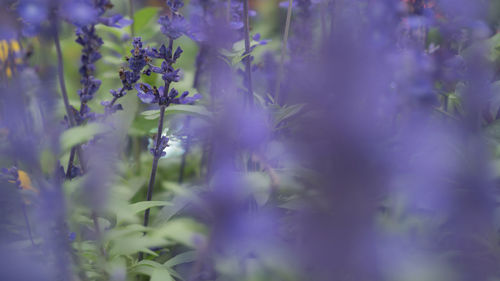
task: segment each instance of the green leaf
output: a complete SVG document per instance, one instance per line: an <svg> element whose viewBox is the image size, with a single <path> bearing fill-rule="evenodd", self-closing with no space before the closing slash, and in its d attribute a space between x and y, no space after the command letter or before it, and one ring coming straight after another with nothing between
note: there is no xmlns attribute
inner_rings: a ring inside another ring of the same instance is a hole
<svg viewBox="0 0 500 281"><path fill-rule="evenodd" d="M61 136L61 144L63 151L67 151L76 145L84 143L88 141L93 138L93 137L106 131L106 128L102 124L92 123L85 125L71 128L65 131Z"/></svg>
<svg viewBox="0 0 500 281"><path fill-rule="evenodd" d="M153 110L148 110L141 112L141 115L145 116L149 116L158 114L158 115L160 114L160 110L159 109L155 109Z"/></svg>
<svg viewBox="0 0 500 281"><path fill-rule="evenodd" d="M198 105L185 105L179 104L181 105L171 105L165 109L165 115L181 114L185 114L193 116L196 116L207 119L210 119L212 115L205 107ZM141 113L145 119L151 120L159 118L160 114L160 110L149 110Z"/></svg>
<svg viewBox="0 0 500 281"><path fill-rule="evenodd" d="M151 276L155 268L159 267L163 266L162 265L154 261L150 260L142 260L132 267L131 270L133 273L137 273L144 274L144 275Z"/></svg>
<svg viewBox="0 0 500 281"><path fill-rule="evenodd" d="M154 207L170 205L172 204L166 201L141 201L143 202L139 202L131 204L130 207L132 208L133 212L138 213L146 210L147 209Z"/></svg>
<svg viewBox="0 0 500 281"><path fill-rule="evenodd" d="M154 230L154 232L152 232L152 236L166 238L193 248L195 248L196 244L196 239L205 239L204 233L206 232L205 227L201 224L191 219L185 218L181 218L172 220Z"/></svg>
<svg viewBox="0 0 500 281"><path fill-rule="evenodd" d="M147 228L141 225L137 224L131 224L133 225L128 225L122 228L120 227L116 228L118 227L113 228L106 232L105 237L105 241L110 241L120 239L121 237L133 235L138 233L142 233L141 234L147 230Z"/></svg>
<svg viewBox="0 0 500 281"><path fill-rule="evenodd" d="M143 233L136 233L127 236L121 236L120 239L116 239L112 241L111 246L110 255L127 255L134 254L140 252L144 252L154 256L159 256L148 248L166 246L172 244L164 239L158 237L144 236Z"/></svg>
<svg viewBox="0 0 500 281"><path fill-rule="evenodd" d="M165 268L157 267L155 268L154 268L153 272L152 272L150 281L174 281L174 280L167 269Z"/></svg>
<svg viewBox="0 0 500 281"><path fill-rule="evenodd" d="M498 33L488 39L488 43L490 50L489 59L493 61L495 61L499 59L500 57L500 33Z"/></svg>
<svg viewBox="0 0 500 281"><path fill-rule="evenodd" d="M149 23L157 21L156 20L156 18L158 13L160 9L159 7L145 7L135 12L134 16L133 17L135 30L139 32L148 26Z"/></svg>
<svg viewBox="0 0 500 281"><path fill-rule="evenodd" d="M275 116L274 124L275 128L279 123L296 115L301 111L304 106L304 104L298 104L290 106L285 106L280 109Z"/></svg>
<svg viewBox="0 0 500 281"><path fill-rule="evenodd" d="M149 260L143 260L131 268L132 273L137 273L146 275L151 277L150 281L151 280L164 281L162 280L168 281L172 281L175 279L171 276L174 276L182 280L181 276L177 272L155 261Z"/></svg>
<svg viewBox="0 0 500 281"><path fill-rule="evenodd" d="M198 105L170 105L166 110L165 114L186 114L200 117L209 119L212 115L211 114L205 107Z"/></svg>
<svg viewBox="0 0 500 281"><path fill-rule="evenodd" d="M195 261L197 256L197 252L195 251L189 251L179 254L165 262L164 265L169 267L173 267L180 264L187 263Z"/></svg>

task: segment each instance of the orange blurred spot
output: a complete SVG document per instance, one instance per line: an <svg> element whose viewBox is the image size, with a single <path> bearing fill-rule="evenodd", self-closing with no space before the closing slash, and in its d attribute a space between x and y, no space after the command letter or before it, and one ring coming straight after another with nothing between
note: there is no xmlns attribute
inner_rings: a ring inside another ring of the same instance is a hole
<svg viewBox="0 0 500 281"><path fill-rule="evenodd" d="M23 190L30 190L36 193L38 193L38 190L32 186L32 183L30 178L28 174L25 172L21 170L18 170L18 179L20 182L21 183L20 186Z"/></svg>

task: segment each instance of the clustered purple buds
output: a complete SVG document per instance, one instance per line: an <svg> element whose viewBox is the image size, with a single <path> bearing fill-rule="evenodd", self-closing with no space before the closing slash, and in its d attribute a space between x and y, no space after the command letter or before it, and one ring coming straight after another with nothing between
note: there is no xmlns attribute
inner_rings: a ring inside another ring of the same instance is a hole
<svg viewBox="0 0 500 281"><path fill-rule="evenodd" d="M160 67L154 65L147 60L145 62L149 67L144 73L148 74L155 73L160 74L166 86L160 86L158 89L156 86L152 86L146 83L138 83L135 87L142 102L150 104L157 104L161 106L168 106L171 104L189 104L200 98L199 94L192 97L187 97L189 93L187 91L183 93L178 97L178 91L173 88L167 93L166 91L172 82L178 82L180 78L180 69L175 69L173 65L181 55L183 51L180 47L177 47L174 53L172 53L172 46L166 47L163 43L159 49L154 48L150 48L145 51L149 57L163 60Z"/></svg>
<svg viewBox="0 0 500 281"><path fill-rule="evenodd" d="M171 104L191 104L202 97L199 93L191 97L188 97L189 93L188 91L183 92L179 97L178 91L173 87L167 95L164 91L164 86L160 86L159 88L153 87L146 83L139 83L135 85L135 87L138 93L138 96L142 102L149 104L157 104L161 106L168 106Z"/></svg>
<svg viewBox="0 0 500 281"><path fill-rule="evenodd" d="M170 145L168 145L169 138L164 136L163 135L160 139L160 141L158 147L150 149L150 153L154 156L159 158L165 156L166 154L166 152L164 152L165 148L166 148Z"/></svg>
<svg viewBox="0 0 500 281"><path fill-rule="evenodd" d="M133 47L130 52L132 56L125 59L128 61L128 66L129 70L121 69L119 71L119 75L122 85L121 89L119 90L112 89L109 91L113 97L113 101L105 101L101 102L101 105L105 106L105 110L107 114L109 114L123 109L122 104L115 104L116 100L126 95L127 90L132 90L137 81L139 81L142 73L150 75L151 71L147 70L143 72L144 67L150 64L151 59L148 56L146 49L143 48L143 44L140 37L135 37L132 43Z"/></svg>
<svg viewBox="0 0 500 281"><path fill-rule="evenodd" d="M2 168L0 171L0 179L1 179L10 183L14 183L15 184L17 188L21 189L21 182L19 178L18 168L14 166L9 169L7 168Z"/></svg>
<svg viewBox="0 0 500 281"><path fill-rule="evenodd" d="M182 15L174 13L170 16L165 15L159 18L158 22L161 26L161 32L166 36L172 39L177 39L183 35L188 33L188 26L186 21Z"/></svg>
<svg viewBox="0 0 500 281"><path fill-rule="evenodd" d="M92 113L90 107L86 104L91 101L101 86L101 81L94 77L95 71L95 64L102 56L99 50L103 43L102 38L97 35L95 26L100 23L109 26L120 28L128 25L132 22L125 19L120 14L116 14L109 17L104 17L105 12L113 7L113 5L110 0L98 0L94 1L86 0L72 0L64 3L61 7L62 17L76 26L77 43L82 46L81 65L79 72L82 77L80 81L82 86L78 93L81 102L79 111L73 108L72 109L76 123L81 124L96 117L95 113ZM115 105L104 103L108 112L121 109L121 105Z"/></svg>
<svg viewBox="0 0 500 281"><path fill-rule="evenodd" d="M167 0L167 5L171 10L173 12L178 12L178 10L184 6L184 4L183 0Z"/></svg>
<svg viewBox="0 0 500 281"><path fill-rule="evenodd" d="M148 64L149 60L146 54L146 50L143 47L142 42L140 37L134 38L133 45L134 48L130 51L132 55L130 58L127 58L130 71L120 71L120 78L122 82L124 89L131 90L133 86L140 78L141 73L144 67Z"/></svg>

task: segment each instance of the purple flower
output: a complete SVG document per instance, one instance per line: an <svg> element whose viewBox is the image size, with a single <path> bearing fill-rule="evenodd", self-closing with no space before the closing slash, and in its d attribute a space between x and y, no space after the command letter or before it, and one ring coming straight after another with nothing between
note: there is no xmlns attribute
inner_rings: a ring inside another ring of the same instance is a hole
<svg viewBox="0 0 500 281"><path fill-rule="evenodd" d="M17 7L17 11L23 23L23 35L30 37L36 35L39 31L41 27L42 23L48 19L49 11L47 2L43 0L20 0ZM7 3L3 3L3 5L7 5Z"/></svg>
<svg viewBox="0 0 500 281"><path fill-rule="evenodd" d="M161 26L161 32L166 36L172 39L176 39L182 36L183 35L188 33L188 26L186 21L182 15L177 14L173 14L170 16L163 16L159 18L158 22Z"/></svg>
<svg viewBox="0 0 500 281"><path fill-rule="evenodd" d="M63 5L61 9L61 16L69 22L73 24L78 27L82 27L88 25L96 23L99 15L99 11L95 9L95 8L91 1L85 0L74 0L72 1L66 1Z"/></svg>
<svg viewBox="0 0 500 281"><path fill-rule="evenodd" d="M44 1L30 0L21 0L17 9L20 17L25 22L32 25L38 25L47 19L48 15L48 5Z"/></svg>
<svg viewBox="0 0 500 281"><path fill-rule="evenodd" d="M160 139L158 147L150 149L150 153L156 157L162 157L166 155L166 152L164 152L164 149L169 146L168 143L169 139L168 137L162 136Z"/></svg>
<svg viewBox="0 0 500 281"><path fill-rule="evenodd" d="M82 78L81 82L83 86L83 88L79 90L78 89L78 94L82 103L86 103L92 99L94 95L98 90L101 84L100 80L96 79L92 76Z"/></svg>
<svg viewBox="0 0 500 281"><path fill-rule="evenodd" d="M146 83L136 83L135 87L138 93L137 95L141 100L142 102L150 104L159 102L160 93L156 87L152 87L148 84ZM160 87L160 90L163 90L163 87Z"/></svg>
<svg viewBox="0 0 500 281"><path fill-rule="evenodd" d="M178 10L184 6L184 4L183 0L167 0L167 6L174 12L178 12Z"/></svg>
<svg viewBox="0 0 500 281"><path fill-rule="evenodd" d="M157 88L146 83L139 83L135 85L137 91L137 95L142 102L149 104L153 104L158 103L160 106L163 105L167 106L171 104L193 104L197 100L201 99L201 94L196 94L192 97L188 97L189 92L185 91L178 97L179 93L175 88L172 88L168 94L164 96L164 87L162 86L157 89Z"/></svg>
<svg viewBox="0 0 500 281"><path fill-rule="evenodd" d="M99 23L101 23L107 26L115 27L118 28L122 28L128 26L132 23L132 20L126 19L121 15L119 14L117 14L110 17L103 17L99 18Z"/></svg>

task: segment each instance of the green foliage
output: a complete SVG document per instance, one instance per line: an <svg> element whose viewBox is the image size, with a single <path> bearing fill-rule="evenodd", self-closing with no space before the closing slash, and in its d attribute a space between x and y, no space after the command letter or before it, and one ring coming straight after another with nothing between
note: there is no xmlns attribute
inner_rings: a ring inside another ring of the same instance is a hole
<svg viewBox="0 0 500 281"><path fill-rule="evenodd" d="M184 105L180 104L178 105L170 105L165 111L165 116L170 115L179 114L183 114L209 119L211 118L211 114L205 107L197 105ZM160 114L160 109L154 110L148 110L141 113L145 119L152 120L159 118Z"/></svg>
<svg viewBox="0 0 500 281"><path fill-rule="evenodd" d="M101 124L96 123L87 124L82 126L76 127L71 128L65 131L61 136L61 144L63 151L68 151L73 147L84 143L90 140L96 136L96 135L101 134L109 130Z"/></svg>

